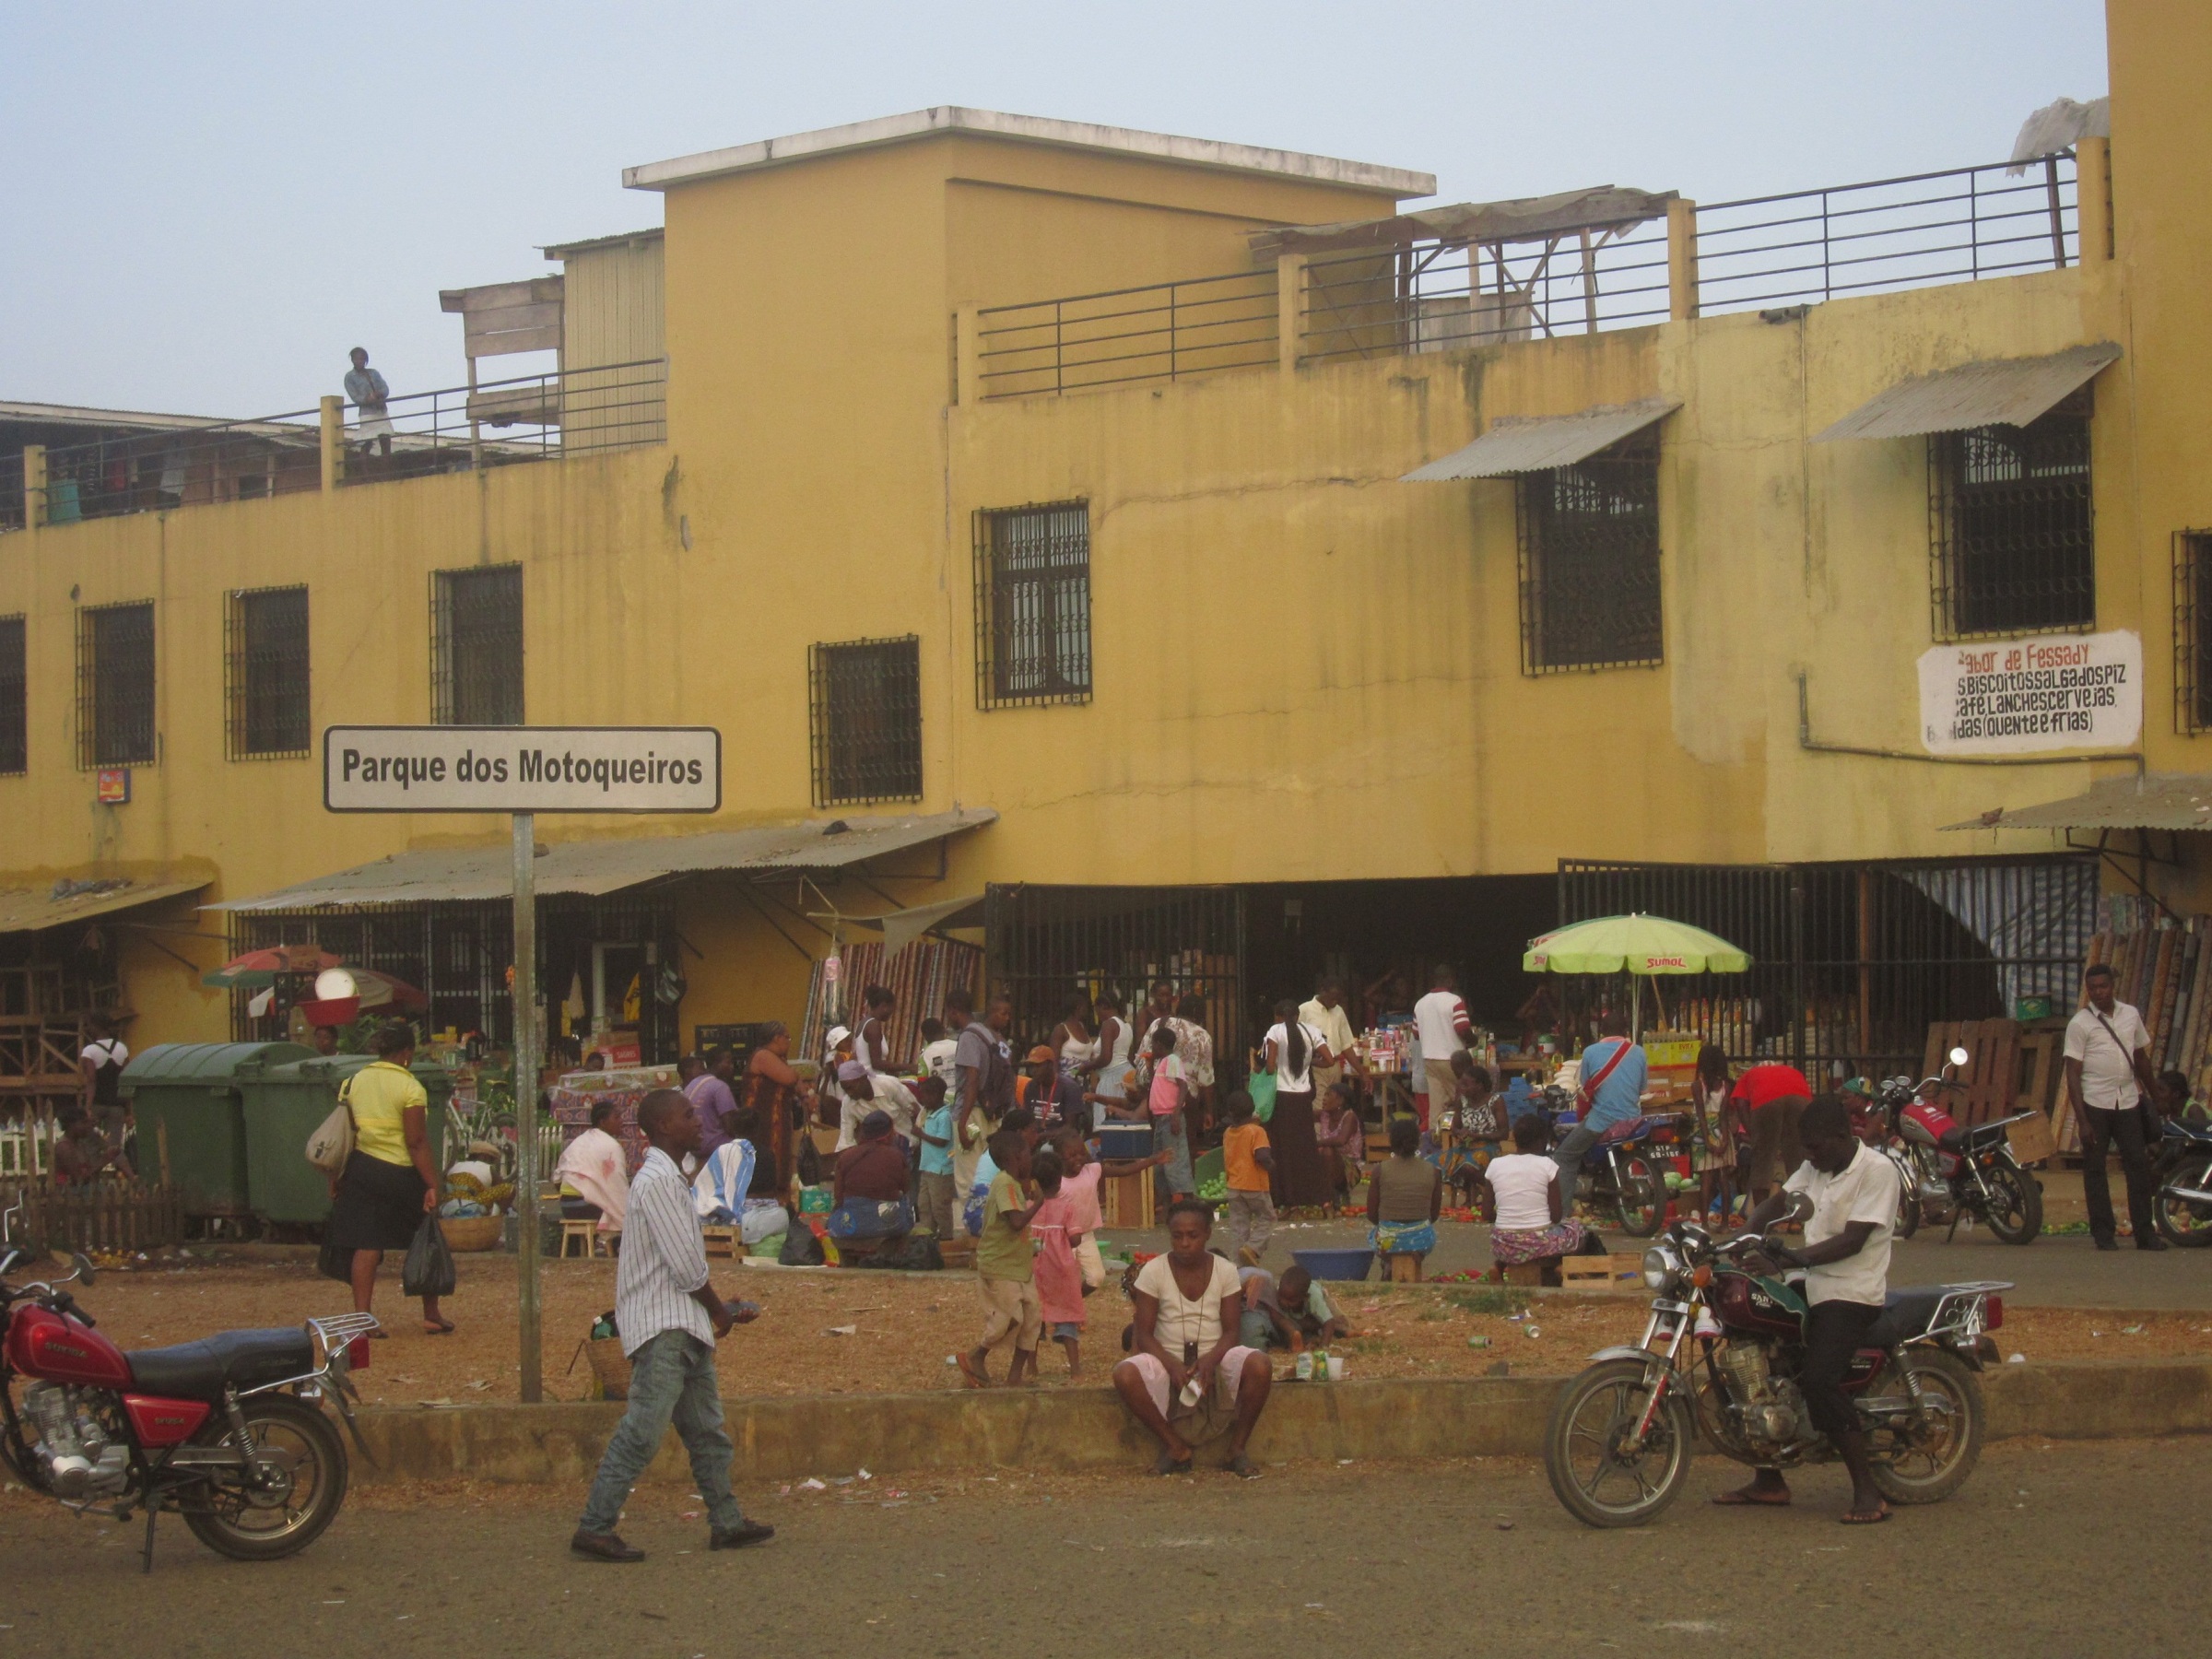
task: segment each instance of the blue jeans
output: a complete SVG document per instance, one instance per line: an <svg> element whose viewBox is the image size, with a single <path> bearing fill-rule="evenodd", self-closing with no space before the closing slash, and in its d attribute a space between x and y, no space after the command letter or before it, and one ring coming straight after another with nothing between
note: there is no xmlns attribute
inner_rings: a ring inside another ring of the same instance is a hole
<svg viewBox="0 0 2212 1659"><path fill-rule="evenodd" d="M1560 1171L1560 1188L1564 1213L1571 1217L1576 1189L1585 1155L1603 1135L1604 1129L1579 1124L1568 1131L1556 1146L1551 1154Z"/></svg>
<svg viewBox="0 0 2212 1659"><path fill-rule="evenodd" d="M1171 1128L1171 1118L1156 1116L1152 1121L1154 1152L1169 1151L1170 1161L1156 1172L1170 1199L1177 1194L1194 1194L1195 1187L1187 1131Z"/></svg>
<svg viewBox="0 0 2212 1659"><path fill-rule="evenodd" d="M665 1330L646 1341L631 1357L632 1373L627 1409L606 1449L580 1521L581 1529L594 1534L612 1533L635 1484L657 1453L672 1422L689 1456L693 1477L712 1528L727 1532L745 1520L729 1483L734 1447L724 1429L712 1346L684 1331Z"/></svg>

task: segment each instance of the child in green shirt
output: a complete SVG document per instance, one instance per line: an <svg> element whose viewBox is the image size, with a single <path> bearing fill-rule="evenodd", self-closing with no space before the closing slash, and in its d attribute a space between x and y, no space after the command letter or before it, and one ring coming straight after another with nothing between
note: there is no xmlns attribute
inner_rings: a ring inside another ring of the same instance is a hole
<svg viewBox="0 0 2212 1659"><path fill-rule="evenodd" d="M987 1365L991 1351L1011 1335L1016 1341L1006 1382L1016 1385L1035 1370L1041 1324L1041 1303L1034 1285L1033 1249L1027 1230L1038 1206L1025 1205L1024 1184L1031 1173L1031 1152L1025 1134L1004 1130L991 1138L987 1152L997 1169L988 1187L976 1253L979 1291L986 1316L982 1341L972 1352L957 1357L959 1368L970 1387L991 1386Z"/></svg>

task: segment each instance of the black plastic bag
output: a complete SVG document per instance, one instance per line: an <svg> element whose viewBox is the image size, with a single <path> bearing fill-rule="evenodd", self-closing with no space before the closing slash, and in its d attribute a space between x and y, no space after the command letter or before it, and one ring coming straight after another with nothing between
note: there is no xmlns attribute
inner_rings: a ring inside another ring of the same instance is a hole
<svg viewBox="0 0 2212 1659"><path fill-rule="evenodd" d="M907 1271L939 1271L945 1266L937 1240L925 1235L908 1238L896 1246L879 1250L860 1262L860 1266Z"/></svg>
<svg viewBox="0 0 2212 1659"><path fill-rule="evenodd" d="M457 1280L456 1267L436 1215L425 1215L406 1253L403 1272L403 1294L409 1297L444 1297L453 1293Z"/></svg>
<svg viewBox="0 0 2212 1659"><path fill-rule="evenodd" d="M785 1235L779 1260L782 1265L789 1266L824 1265L826 1260L820 1241L804 1222L795 1218Z"/></svg>
<svg viewBox="0 0 2212 1659"><path fill-rule="evenodd" d="M333 1228L326 1223L318 1256L317 1270L321 1277L341 1283L350 1283L353 1251L341 1248L335 1243Z"/></svg>
<svg viewBox="0 0 2212 1659"><path fill-rule="evenodd" d="M820 1184L822 1180L821 1157L810 1135L801 1139L796 1158L796 1172L802 1185L812 1186Z"/></svg>

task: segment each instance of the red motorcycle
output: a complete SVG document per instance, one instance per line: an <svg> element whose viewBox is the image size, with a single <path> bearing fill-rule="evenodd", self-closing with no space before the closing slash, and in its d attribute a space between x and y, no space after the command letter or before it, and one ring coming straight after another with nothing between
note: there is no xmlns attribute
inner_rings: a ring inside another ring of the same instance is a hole
<svg viewBox="0 0 2212 1659"><path fill-rule="evenodd" d="M155 1519L164 1508L181 1514L194 1535L218 1553L248 1561L279 1559L305 1548L329 1525L343 1503L349 1474L346 1448L320 1403L330 1400L366 1456L349 1406L351 1371L365 1369L374 1316L358 1313L308 1321L304 1328L225 1332L193 1343L124 1353L99 1333L65 1286L91 1287L94 1265L80 1253L66 1277L11 1286L6 1276L30 1264L27 1253L0 1243L0 1458L28 1487L80 1513L96 1509L124 1521L140 1509L146 1515L145 1568L150 1571Z"/></svg>
<svg viewBox="0 0 2212 1659"><path fill-rule="evenodd" d="M1803 1354L1803 1273L1760 1273L1760 1234L1718 1242L1694 1223L1677 1222L1644 1256L1643 1278L1656 1295L1641 1345L1606 1348L1559 1392L1546 1434L1546 1465L1555 1494L1575 1517L1596 1528L1635 1525L1653 1520L1679 1494L1687 1479L1695 1439L1701 1434L1723 1456L1755 1465L1784 1467L1834 1457L1829 1440L1811 1424L1798 1379ZM1876 1484L1892 1504L1930 1504L1954 1493L1976 1465L1986 1418L1978 1375L1997 1353L1988 1332L2002 1326L2004 1281L1976 1281L1892 1291L1850 1368L1843 1385L1867 1434Z"/></svg>

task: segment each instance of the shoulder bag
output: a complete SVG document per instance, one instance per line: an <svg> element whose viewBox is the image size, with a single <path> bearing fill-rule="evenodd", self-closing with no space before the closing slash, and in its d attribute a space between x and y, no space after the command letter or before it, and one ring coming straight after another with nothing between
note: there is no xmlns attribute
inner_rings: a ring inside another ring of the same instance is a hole
<svg viewBox="0 0 2212 1659"><path fill-rule="evenodd" d="M306 1143L305 1157L310 1163L334 1179L342 1172L356 1146L357 1133L349 1104L352 1079L348 1078L339 1090L338 1103L311 1135Z"/></svg>

